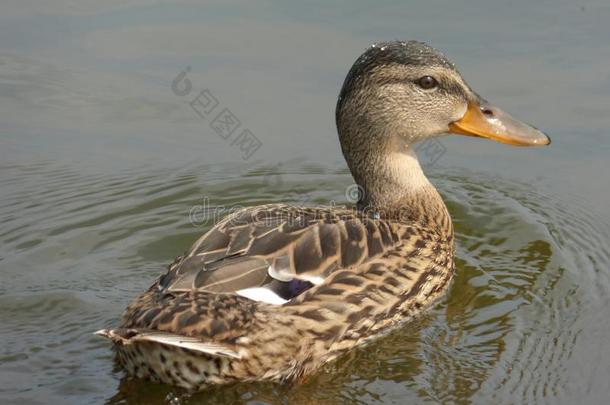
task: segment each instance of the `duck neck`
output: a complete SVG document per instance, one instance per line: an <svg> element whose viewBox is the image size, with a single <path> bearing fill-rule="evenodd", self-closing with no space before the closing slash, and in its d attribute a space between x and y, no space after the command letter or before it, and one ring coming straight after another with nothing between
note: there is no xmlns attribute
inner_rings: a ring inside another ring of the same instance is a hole
<svg viewBox="0 0 610 405"><path fill-rule="evenodd" d="M451 235L453 230L450 216L440 195L424 174L414 151L408 144L393 144L376 151L371 150L357 162L353 160L348 163L356 182L362 189L362 196L358 204L358 209L379 213L380 217L396 219L407 222L412 222L435 229L444 234Z"/></svg>

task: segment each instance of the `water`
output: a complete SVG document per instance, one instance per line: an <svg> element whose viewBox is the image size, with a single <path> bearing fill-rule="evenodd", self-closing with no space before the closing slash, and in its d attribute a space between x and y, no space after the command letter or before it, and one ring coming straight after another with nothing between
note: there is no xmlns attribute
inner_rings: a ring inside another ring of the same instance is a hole
<svg viewBox="0 0 610 405"><path fill-rule="evenodd" d="M605 316L610 298L610 231L608 163L608 103L610 51L608 44L610 8L603 2L518 2L510 5L430 2L423 4L340 2L333 6L269 3L267 8L239 2L217 3L74 2L58 0L35 7L26 1L5 5L0 21L0 328L3 344L0 353L0 397L3 403L311 403L605 403L610 393L610 327ZM211 224L189 214L205 203L213 209L283 201L310 204L345 203L345 190L352 182L340 157L332 111L339 87L350 64L368 43L385 38L423 39L446 52L477 91L509 112L550 132L554 144L545 149L518 149L474 139L453 137L440 140L445 153L433 159L422 155L425 168L447 202L457 231L457 277L445 299L413 322L366 347L351 352L295 388L271 384L238 384L188 396L170 387L126 379L114 365L108 343L90 333L116 324L126 303L145 288ZM228 108L263 144L248 159L233 138L223 139L210 126L214 116L198 116L187 103L206 87L222 108ZM189 65L190 94L177 96L170 82Z"/></svg>

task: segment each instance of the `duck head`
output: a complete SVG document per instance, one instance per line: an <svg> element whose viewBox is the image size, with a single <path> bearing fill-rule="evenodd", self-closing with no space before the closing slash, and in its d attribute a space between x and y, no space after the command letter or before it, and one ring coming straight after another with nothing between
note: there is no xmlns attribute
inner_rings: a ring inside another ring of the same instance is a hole
<svg viewBox="0 0 610 405"><path fill-rule="evenodd" d="M515 119L505 112L485 100L470 88L456 68L442 53L423 43L414 41L405 42L393 41L375 44L365 51L356 61L349 72L342 87L336 109L336 119L344 153L363 145L370 145L370 140L365 140L360 137L372 136L379 146L411 145L424 139L445 134L458 134L486 138L515 146L534 146L549 145L549 137L535 128Z"/></svg>

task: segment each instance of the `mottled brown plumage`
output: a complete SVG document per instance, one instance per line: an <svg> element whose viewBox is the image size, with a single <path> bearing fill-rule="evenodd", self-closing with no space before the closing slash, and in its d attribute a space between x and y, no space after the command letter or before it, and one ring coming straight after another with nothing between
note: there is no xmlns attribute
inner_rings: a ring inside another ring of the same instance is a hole
<svg viewBox="0 0 610 405"><path fill-rule="evenodd" d="M337 124L342 148L351 171L364 193L357 207L294 207L276 204L247 208L230 215L201 237L184 256L177 258L164 275L128 306L119 329L98 331L116 344L118 362L130 375L197 390L211 384L250 380L290 381L301 378L342 353L390 330L429 306L445 291L453 275L453 230L449 214L439 194L426 179L410 146L413 142L451 130L451 125L462 125L470 105L482 100L467 87L453 66L443 55L422 43L387 42L372 47L356 61L343 86L337 108ZM418 87L418 77L433 74L438 82L436 89Z"/></svg>
<svg viewBox="0 0 610 405"><path fill-rule="evenodd" d="M132 374L191 388L217 382L261 378L283 380L292 379L312 371L326 361L407 318L441 293L451 277L452 251L451 232L432 232L416 224L374 218L360 211L347 209L301 208L279 205L270 205L245 209L227 218L200 239L190 251L170 266L169 272L127 307L122 329L114 332L127 339L119 349L119 362ZM323 283L313 286L281 306L258 302L233 294L238 287L264 285L272 281L267 270L279 257L289 257L289 270L295 278L311 276L323 278ZM209 355L170 348L150 342L130 342L130 336L147 331L166 332L217 344L237 355ZM232 279L233 290L211 279L215 272L223 271L243 259L247 265L239 274L243 275L247 269L257 274L244 280ZM172 363L165 366L161 356ZM182 371L177 374L175 362Z"/></svg>

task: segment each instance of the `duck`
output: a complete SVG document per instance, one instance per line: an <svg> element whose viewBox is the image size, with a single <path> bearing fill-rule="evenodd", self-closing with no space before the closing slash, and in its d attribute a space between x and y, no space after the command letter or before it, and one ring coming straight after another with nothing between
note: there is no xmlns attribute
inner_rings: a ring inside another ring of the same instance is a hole
<svg viewBox="0 0 610 405"><path fill-rule="evenodd" d="M128 304L118 328L101 330L95 333L112 341L118 363L130 378L147 379L197 392L213 385L247 381L300 382L346 352L365 344L404 324L435 304L447 290L454 275L454 233L451 216L438 191L426 177L415 153L415 145L443 135L456 134L489 139L515 146L541 146L550 144L550 138L539 130L516 119L481 97L467 84L451 61L443 53L419 41L387 41L372 45L352 64L340 91L335 112L337 130L341 149L358 189L359 201L353 206L310 207L270 204L244 208L225 217L200 237L184 255L178 257L148 289Z"/></svg>

